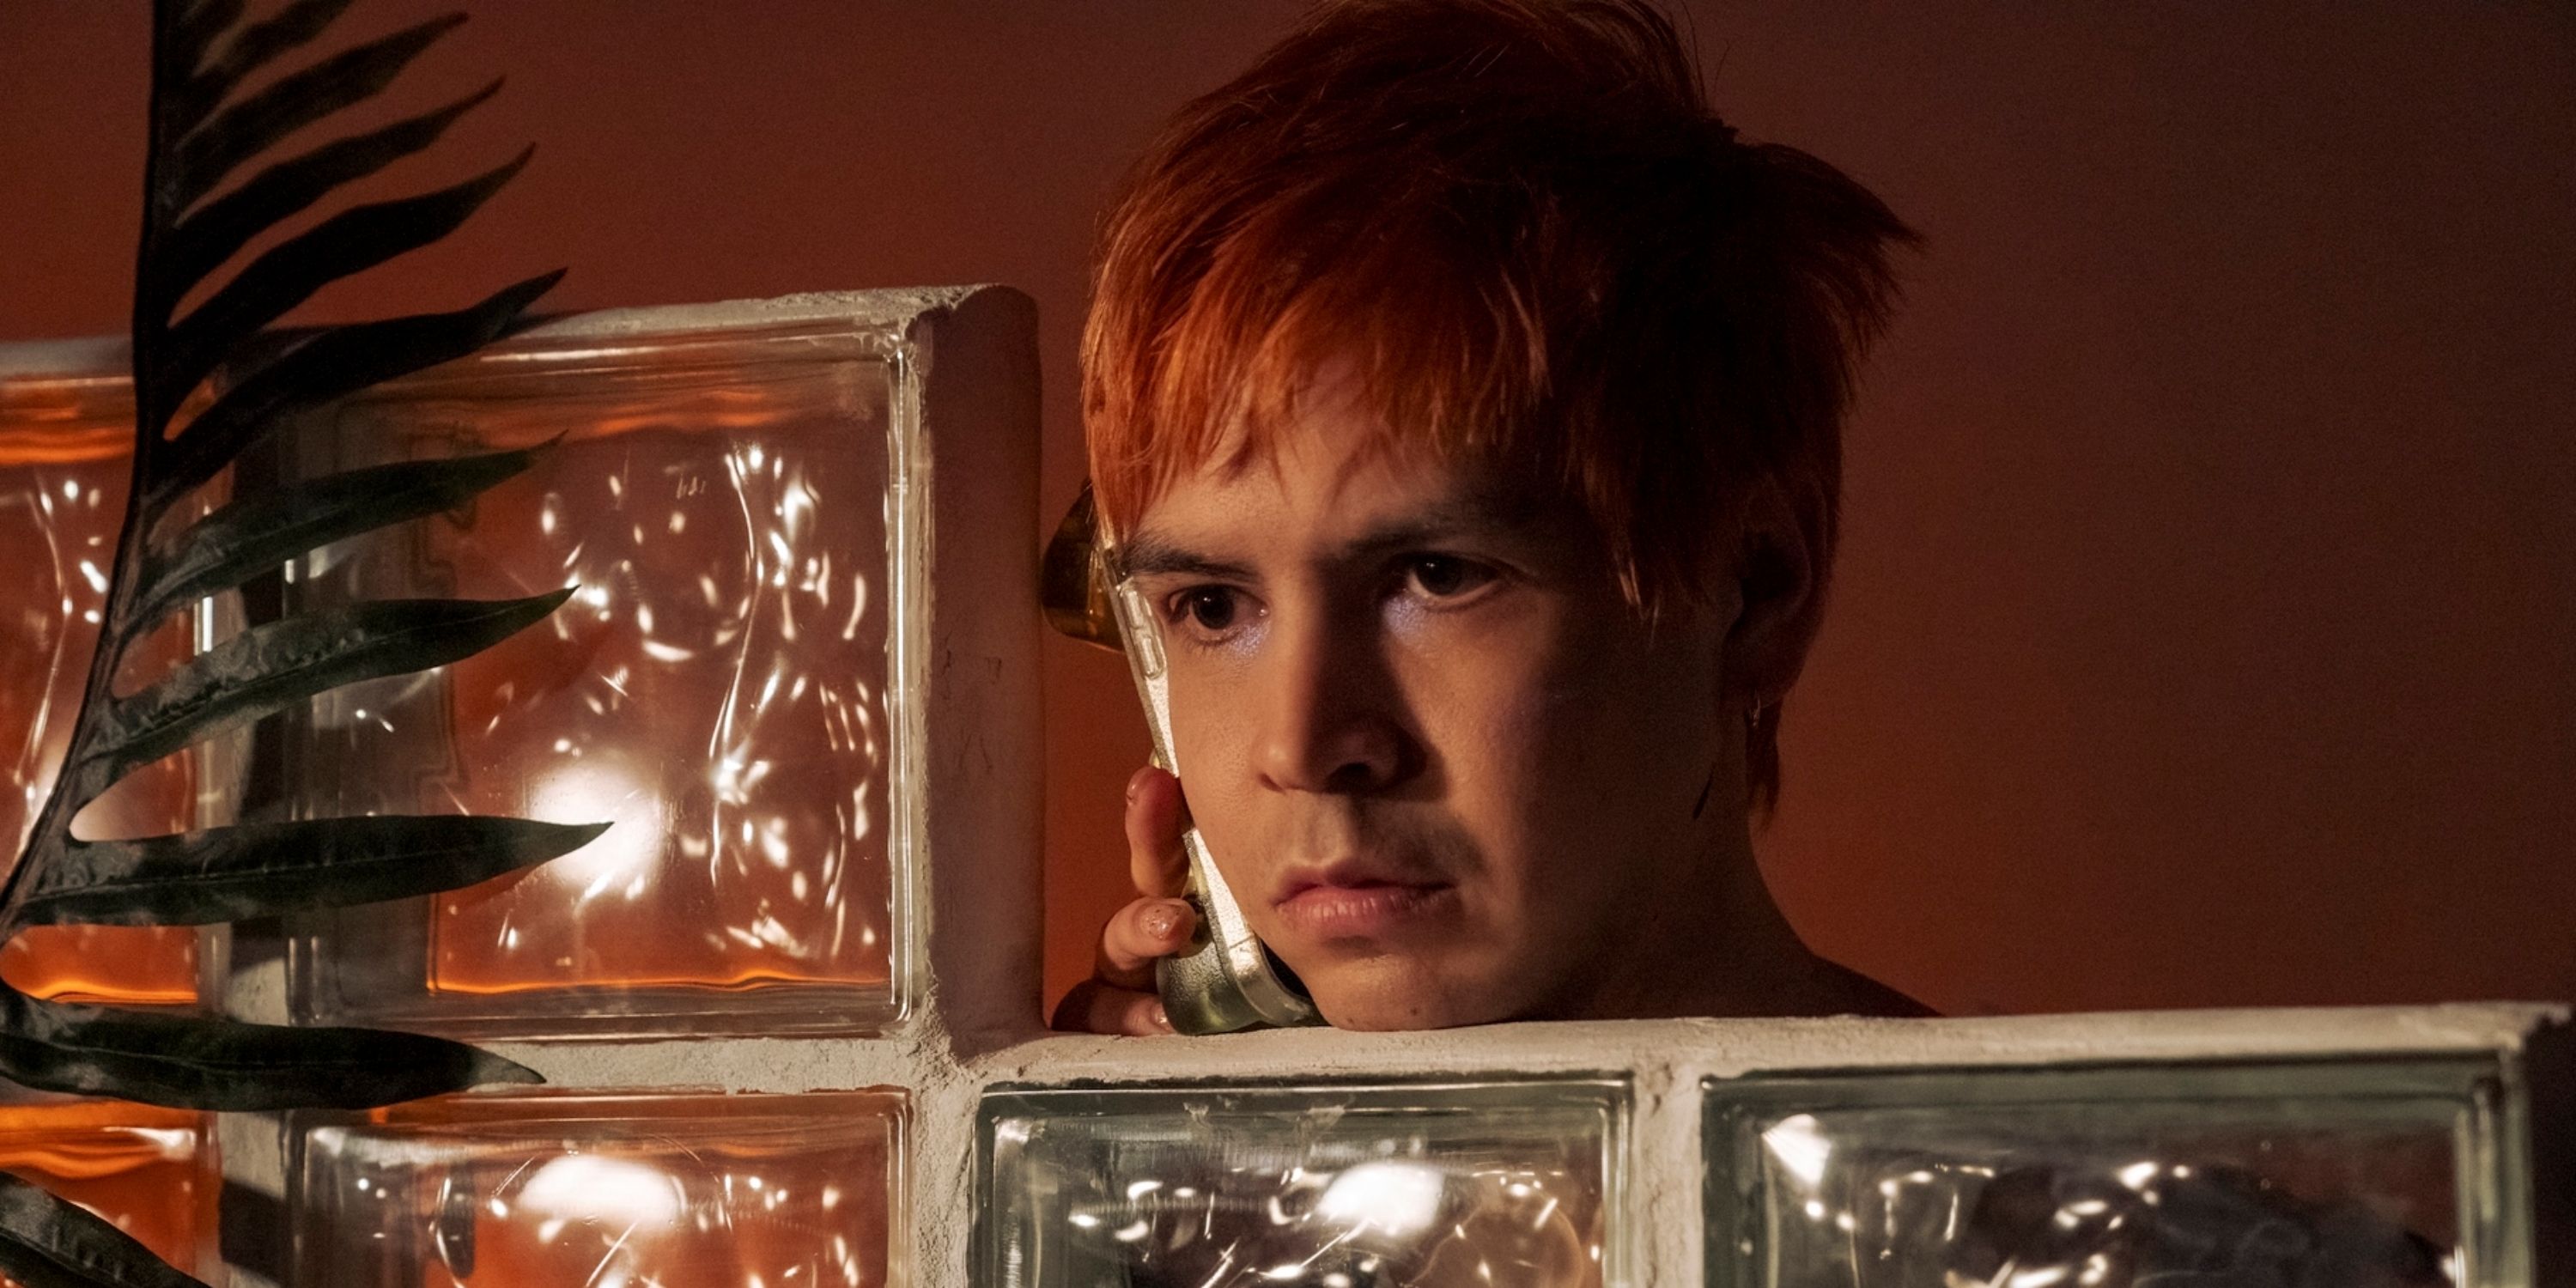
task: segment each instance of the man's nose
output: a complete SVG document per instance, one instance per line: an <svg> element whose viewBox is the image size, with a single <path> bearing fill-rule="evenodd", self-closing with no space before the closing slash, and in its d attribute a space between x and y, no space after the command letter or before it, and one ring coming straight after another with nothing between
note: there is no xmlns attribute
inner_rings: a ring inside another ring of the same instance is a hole
<svg viewBox="0 0 2576 1288"><path fill-rule="evenodd" d="M1263 723L1255 753L1255 766L1264 786L1274 790L1350 794L1386 790L1416 770L1420 756L1403 723L1401 699L1383 661L1364 631L1337 631L1319 623L1304 630L1274 632L1265 662Z"/></svg>

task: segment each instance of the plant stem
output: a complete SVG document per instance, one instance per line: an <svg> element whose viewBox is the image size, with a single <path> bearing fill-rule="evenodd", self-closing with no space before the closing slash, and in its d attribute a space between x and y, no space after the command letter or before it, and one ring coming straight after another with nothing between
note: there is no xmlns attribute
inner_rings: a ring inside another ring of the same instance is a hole
<svg viewBox="0 0 2576 1288"><path fill-rule="evenodd" d="M0 886L0 909L10 908L23 877L33 868L62 849L70 834L72 803L92 798L107 785L91 783L98 773L88 756L127 646L127 623L147 544L147 488L164 433L186 391L163 390L153 371L168 318L150 316L152 292L141 290L157 258L161 239L177 212L163 210L159 174L172 144L164 107L168 82L193 70L170 66L170 33L179 16L177 0L154 0L148 91L148 128L141 224L135 268L138 285L131 321L131 375L135 414L135 436L126 501L111 574L100 614L100 635L92 654L70 740L55 782L30 831L27 847Z"/></svg>

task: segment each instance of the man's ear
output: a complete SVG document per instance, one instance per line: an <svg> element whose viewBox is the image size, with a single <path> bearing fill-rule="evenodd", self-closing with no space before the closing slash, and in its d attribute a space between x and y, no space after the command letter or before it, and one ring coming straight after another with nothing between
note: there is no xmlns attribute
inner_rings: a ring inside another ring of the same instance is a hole
<svg viewBox="0 0 2576 1288"><path fill-rule="evenodd" d="M1729 572L1738 609L1722 643L1721 672L1724 700L1741 711L1778 702L1796 680L1820 625L1833 536L1831 502L1818 490L1779 481L1765 485L1748 499Z"/></svg>

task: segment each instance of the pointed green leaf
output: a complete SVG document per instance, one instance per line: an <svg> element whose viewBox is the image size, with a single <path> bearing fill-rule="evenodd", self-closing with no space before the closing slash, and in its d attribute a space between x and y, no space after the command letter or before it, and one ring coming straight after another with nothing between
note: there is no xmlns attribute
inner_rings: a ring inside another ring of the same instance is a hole
<svg viewBox="0 0 2576 1288"><path fill-rule="evenodd" d="M239 187L210 202L178 224L155 249L150 266L145 315L163 323L187 292L262 232L303 211L331 191L430 146L460 116L496 93L503 83L497 79L483 89L436 110L366 133L337 140L266 169Z"/></svg>
<svg viewBox="0 0 2576 1288"><path fill-rule="evenodd" d="M9 914L16 925L60 923L197 925L379 901L459 889L576 850L607 829L607 824L565 825L502 817L448 815L355 817L247 825L131 841L75 842L30 881Z"/></svg>
<svg viewBox="0 0 2576 1288"><path fill-rule="evenodd" d="M204 1283L175 1269L107 1220L14 1176L0 1173L0 1271L26 1288L208 1288Z"/></svg>
<svg viewBox="0 0 2576 1288"><path fill-rule="evenodd" d="M257 1111L301 1107L368 1108L490 1083L531 1084L543 1081L532 1069L461 1043L403 1033L357 1028L279 1026L41 1001L11 993L0 994L0 1076L42 1090L114 1096L164 1106L225 1111Z"/></svg>
<svg viewBox="0 0 2576 1288"><path fill-rule="evenodd" d="M354 0L295 0L272 16L237 32L224 48L222 55L207 65L192 64L184 70L194 72L184 82L168 87L169 105L174 120L192 124L200 121L249 75L284 54L311 42L351 4Z"/></svg>
<svg viewBox="0 0 2576 1288"><path fill-rule="evenodd" d="M442 16L324 59L279 80L224 109L178 141L156 194L170 211L183 209L205 196L229 172L293 132L380 92L421 52L465 19L462 13Z"/></svg>
<svg viewBox="0 0 2576 1288"><path fill-rule="evenodd" d="M388 600L357 603L255 627L180 666L162 682L109 705L98 746L84 758L105 763L115 775L167 755L223 729L275 712L326 690L359 681L429 669L467 657L544 617L573 593L570 589L508 601Z"/></svg>
<svg viewBox="0 0 2576 1288"><path fill-rule="evenodd" d="M150 503L157 509L209 480L279 420L381 382L457 359L522 326L525 310L564 276L560 270L519 282L464 310L328 328L249 375L194 419L168 450L166 468L157 470Z"/></svg>
<svg viewBox="0 0 2576 1288"><path fill-rule="evenodd" d="M533 147L507 163L470 180L428 194L351 208L262 254L185 317L172 324L153 378L157 388L176 398L194 388L229 351L331 283L438 240L456 228L523 167L533 154Z"/></svg>
<svg viewBox="0 0 2576 1288"><path fill-rule="evenodd" d="M182 532L165 551L148 556L132 613L118 626L116 637L127 640L151 627L163 614L180 605L232 587L309 550L368 531L455 508L489 488L528 469L540 448L451 459L403 463L337 473L301 484L258 491L220 509Z"/></svg>

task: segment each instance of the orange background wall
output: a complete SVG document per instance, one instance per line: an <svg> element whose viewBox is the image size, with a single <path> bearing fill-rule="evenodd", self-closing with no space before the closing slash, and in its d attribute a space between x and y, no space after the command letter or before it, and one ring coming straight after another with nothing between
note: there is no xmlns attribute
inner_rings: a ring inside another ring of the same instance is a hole
<svg viewBox="0 0 2576 1288"><path fill-rule="evenodd" d="M2576 10L2559 3L1782 3L1687 6L1719 106L1750 135L1800 144L1864 178L1930 236L1905 316L1872 371L1850 441L1849 540L1829 628L1788 710L1784 809L1763 847L1789 912L1817 946L1954 1012L2576 996L2576 132ZM998 279L1034 293L1045 312L1047 505L1062 507L1082 474L1071 370L1092 221L1121 166L1165 113L1246 62L1295 11L1281 0L790 2L783 0L490 0L405 86L417 106L506 71L511 88L379 196L541 144L535 166L452 242L321 300L318 316L457 304L518 274L568 264L561 307L662 303L877 285ZM0 340L108 332L121 327L140 165L143 0L17 0L0 6ZM1056 641L1048 653L1051 974L1058 989L1087 968L1089 933L1120 897L1119 789L1144 740L1117 660ZM445 6L369 0L350 25L374 33Z"/></svg>

